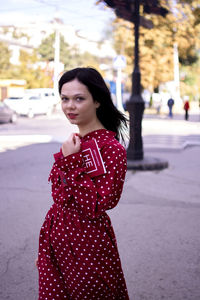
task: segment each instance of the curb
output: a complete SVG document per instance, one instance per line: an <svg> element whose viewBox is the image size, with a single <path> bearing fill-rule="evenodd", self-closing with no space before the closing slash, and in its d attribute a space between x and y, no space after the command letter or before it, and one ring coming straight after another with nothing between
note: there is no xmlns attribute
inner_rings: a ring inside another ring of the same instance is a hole
<svg viewBox="0 0 200 300"><path fill-rule="evenodd" d="M168 168L169 165L167 161L159 158L148 157L144 157L144 159L140 160L127 160L127 169L130 170L139 170L143 171L154 170L162 170L166 168Z"/></svg>

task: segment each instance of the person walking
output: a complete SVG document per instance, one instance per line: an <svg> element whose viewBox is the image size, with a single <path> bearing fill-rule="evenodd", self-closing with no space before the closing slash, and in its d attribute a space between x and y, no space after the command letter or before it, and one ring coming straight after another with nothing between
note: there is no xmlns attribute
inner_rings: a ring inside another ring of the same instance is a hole
<svg viewBox="0 0 200 300"><path fill-rule="evenodd" d="M113 104L110 93L101 75L94 68L77 68L64 73L59 81L59 92L61 99L62 110L70 122L78 126L79 132L71 135L62 145L60 152L54 155L55 160L49 178L52 184L52 196L54 202L47 214L40 232L38 258L36 262L39 273L39 300L67 299L74 300L106 300L128 300L129 298L119 255L115 236L110 219L106 211L116 206L122 193L126 170L126 151L119 141L120 136L122 136L122 127L127 125L127 119ZM87 170L83 157L82 147L95 140L98 146L105 169L103 173L93 177Z"/></svg>
<svg viewBox="0 0 200 300"><path fill-rule="evenodd" d="M189 116L189 112L188 114L190 107L189 102L187 99L184 104L185 116L185 120L188 120Z"/></svg>
<svg viewBox="0 0 200 300"><path fill-rule="evenodd" d="M169 113L169 117L172 118L173 116L173 109L174 101L172 97L168 100L167 105L168 103Z"/></svg>

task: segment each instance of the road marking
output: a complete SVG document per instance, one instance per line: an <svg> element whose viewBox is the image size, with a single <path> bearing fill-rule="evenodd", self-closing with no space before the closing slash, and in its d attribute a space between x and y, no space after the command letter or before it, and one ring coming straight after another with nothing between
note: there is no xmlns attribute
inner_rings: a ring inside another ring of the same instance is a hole
<svg viewBox="0 0 200 300"><path fill-rule="evenodd" d="M27 146L33 144L44 143L48 143L52 141L53 141L53 137L50 135L1 135L0 138L0 152L4 152L8 150L14 150L20 147Z"/></svg>

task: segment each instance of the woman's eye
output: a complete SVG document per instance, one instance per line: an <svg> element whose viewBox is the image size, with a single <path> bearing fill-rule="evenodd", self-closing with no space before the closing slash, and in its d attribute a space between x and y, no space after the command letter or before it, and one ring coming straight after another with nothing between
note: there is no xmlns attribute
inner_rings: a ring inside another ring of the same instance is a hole
<svg viewBox="0 0 200 300"><path fill-rule="evenodd" d="M64 103L64 101L68 101L68 98L66 97L62 97L61 99Z"/></svg>
<svg viewBox="0 0 200 300"><path fill-rule="evenodd" d="M77 96L76 101L80 102L84 100L84 98L82 97L78 97Z"/></svg>

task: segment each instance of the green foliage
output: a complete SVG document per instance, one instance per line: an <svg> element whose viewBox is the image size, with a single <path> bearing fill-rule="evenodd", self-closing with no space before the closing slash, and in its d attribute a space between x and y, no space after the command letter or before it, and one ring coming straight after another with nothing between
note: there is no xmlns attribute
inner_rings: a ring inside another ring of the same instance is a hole
<svg viewBox="0 0 200 300"><path fill-rule="evenodd" d="M9 50L7 45L5 43L1 42L0 43L0 53L1 51L0 60L0 77L2 78L6 78L6 73L7 75L9 68L10 70L10 60L11 54Z"/></svg>
<svg viewBox="0 0 200 300"><path fill-rule="evenodd" d="M7 45L1 42L0 43L0 49L1 53L0 60L0 79L23 79L27 81L26 88L30 88L53 87L53 69L49 67L50 62L54 61L54 52L55 34L52 34L43 40L38 48L32 51L28 51L20 50L20 65L13 65L10 63L11 53L9 50ZM65 70L77 67L90 66L99 69L99 65L102 63L107 63L106 59L101 59L98 57L89 53L90 52L81 53L77 46L69 46L69 44L65 42L64 38L61 34L60 39L60 60L64 65ZM24 34L19 32L16 29L13 33L16 39L26 36Z"/></svg>
<svg viewBox="0 0 200 300"><path fill-rule="evenodd" d="M36 51L32 52L34 53L29 53L21 50L20 53L20 65L16 66L12 66L12 70L10 73L9 78L22 79L26 80L26 88L33 88L52 87L53 83L50 74L46 74L44 70L42 70L38 65L37 67L37 62L38 60Z"/></svg>
<svg viewBox="0 0 200 300"><path fill-rule="evenodd" d="M173 80L174 74L173 48L175 43L178 45L180 66L190 66L194 65L193 72L199 59L198 55L198 51L200 47L200 9L198 0L184 1L176 1L176 8L174 0L161 0L160 2L161 6L165 7L170 11L165 18L157 15L150 15L141 13L146 18L152 21L154 25L153 29L147 29L141 26L140 27L140 38L139 42L140 46L140 63L142 87L150 90L151 91L161 83ZM112 25L113 29L113 45L118 54L122 54L126 56L127 62L126 73L130 74L126 84L130 91L131 83L131 75L133 71L134 59L134 26L129 22L116 18ZM186 82L192 89L193 80L190 80Z"/></svg>
<svg viewBox="0 0 200 300"><path fill-rule="evenodd" d="M21 63L19 67L19 71L20 77L24 78L27 82L27 88L33 88L52 87L53 83L51 78L51 74L48 74L37 65L38 59L37 51L36 50L31 54L26 53L28 52L22 51L20 53L20 59Z"/></svg>
<svg viewBox="0 0 200 300"><path fill-rule="evenodd" d="M31 88L52 86L52 81L50 76L44 73L44 71L36 65L38 58L36 51L33 51L33 53L29 53L25 51L20 51L20 65L12 65L10 62L11 55L11 51L9 50L7 45L4 43L0 42L0 50L1 54L0 59L0 78L3 79L22 79L26 80L27 83L26 88ZM24 35L19 35L19 38L23 36Z"/></svg>
<svg viewBox="0 0 200 300"><path fill-rule="evenodd" d="M200 97L200 56L199 58L196 63L195 63L191 65L186 65L188 66L182 65L181 68L181 74L184 74L184 76L181 76L181 81L180 83L181 87L181 91L182 95L189 95L191 99L197 98Z"/></svg>
<svg viewBox="0 0 200 300"><path fill-rule="evenodd" d="M80 53L80 50L75 46L69 46L69 44L65 42L64 38L61 34L60 37L60 61L64 64L64 68L66 69L70 69L74 68L78 66L84 66L88 64L89 65L98 66L99 58L87 52L83 53ZM54 55L55 33L53 33L42 41L40 45L37 50L41 58L41 60L45 61L49 61L49 62L54 60Z"/></svg>
<svg viewBox="0 0 200 300"><path fill-rule="evenodd" d="M20 39L24 37L28 39L29 39L29 36L26 34L22 32L17 32L19 31L15 28L13 31L12 35L14 39Z"/></svg>
<svg viewBox="0 0 200 300"><path fill-rule="evenodd" d="M55 41L55 33L50 34L47 38L43 39L40 45L37 50L39 55L40 55L42 60L45 61L49 61L49 62L54 60L54 56L55 48L54 49ZM61 34L60 36L60 57L61 61L65 64L67 62L67 58L69 51L70 53L70 48L68 44L69 43L66 43L63 36Z"/></svg>

